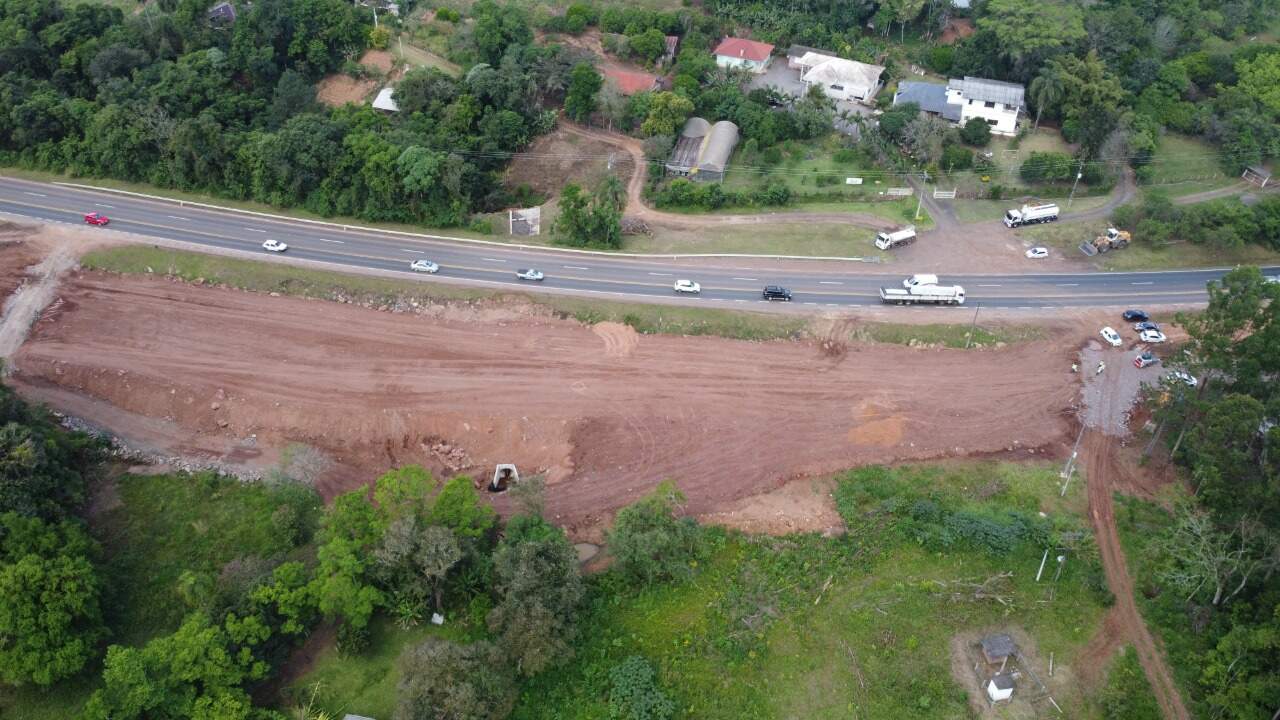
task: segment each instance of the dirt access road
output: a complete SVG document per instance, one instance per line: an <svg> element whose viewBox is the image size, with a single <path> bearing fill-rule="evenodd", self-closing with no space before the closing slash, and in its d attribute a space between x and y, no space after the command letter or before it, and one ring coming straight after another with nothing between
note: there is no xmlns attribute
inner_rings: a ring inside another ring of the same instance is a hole
<svg viewBox="0 0 1280 720"><path fill-rule="evenodd" d="M1134 645L1141 665L1151 685L1164 717L1169 720L1190 720L1190 716L1160 648L1140 615L1135 602L1135 590L1116 526L1112 494L1114 484L1125 471L1116 459L1119 451L1117 437L1095 430L1087 430L1084 437L1083 465L1087 471L1089 510L1109 587L1115 596L1115 606L1108 616L1107 627Z"/></svg>
<svg viewBox="0 0 1280 720"><path fill-rule="evenodd" d="M88 273L72 275L16 357L16 385L27 394L136 439L179 452L240 448L251 435L256 453L297 441L323 449L337 465L319 484L325 497L362 485L394 464L421 463L443 472L491 473L495 462L516 462L523 472L547 473L551 514L568 527L586 526L645 493L665 477L676 480L689 497L692 513L713 512L798 477L821 475L861 464L1043 449L1058 452L1078 390L1063 341L1037 341L998 350L929 350L871 344L823 346L822 342L745 342L705 337L639 336L626 325L590 326L541 316L440 319L375 311L345 305L187 285L159 278L129 278Z"/></svg>

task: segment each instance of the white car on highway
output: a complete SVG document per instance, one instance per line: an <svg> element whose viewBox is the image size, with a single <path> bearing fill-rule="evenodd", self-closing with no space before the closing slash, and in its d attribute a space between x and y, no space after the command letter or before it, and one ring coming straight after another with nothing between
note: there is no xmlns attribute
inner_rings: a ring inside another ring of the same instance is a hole
<svg viewBox="0 0 1280 720"><path fill-rule="evenodd" d="M1049 252L1047 248L1043 247L1034 247L1029 249L1025 252L1025 256L1030 259L1044 259L1049 256Z"/></svg>
<svg viewBox="0 0 1280 720"><path fill-rule="evenodd" d="M542 281L545 277L544 273L536 269L528 268L530 269L521 269L517 270L516 275L517 279L532 281Z"/></svg>
<svg viewBox="0 0 1280 720"><path fill-rule="evenodd" d="M287 244L273 239L269 239L262 244L263 249L272 252L278 253L286 251L289 248Z"/></svg>
<svg viewBox="0 0 1280 720"><path fill-rule="evenodd" d="M1150 329L1142 331L1139 336L1142 342L1151 343L1164 343L1167 339L1166 335L1158 330Z"/></svg>
<svg viewBox="0 0 1280 720"><path fill-rule="evenodd" d="M1123 341L1118 333L1112 328L1108 326L1101 329L1100 334L1105 341L1113 347L1117 347L1121 346Z"/></svg>
<svg viewBox="0 0 1280 720"><path fill-rule="evenodd" d="M436 263L423 259L413 261L410 265L410 269L416 272L421 272L433 274L439 272L439 267Z"/></svg>
<svg viewBox="0 0 1280 720"><path fill-rule="evenodd" d="M680 279L675 282L673 286L674 291L678 293L691 294L699 294L701 290L699 283L685 279Z"/></svg>

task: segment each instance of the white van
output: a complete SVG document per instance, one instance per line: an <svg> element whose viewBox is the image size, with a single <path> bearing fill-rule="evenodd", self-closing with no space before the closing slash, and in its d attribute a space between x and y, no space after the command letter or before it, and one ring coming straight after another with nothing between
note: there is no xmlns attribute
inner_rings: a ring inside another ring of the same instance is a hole
<svg viewBox="0 0 1280 720"><path fill-rule="evenodd" d="M937 275L933 274L915 274L903 280L903 287L909 289L915 287L931 286L939 284L939 279Z"/></svg>

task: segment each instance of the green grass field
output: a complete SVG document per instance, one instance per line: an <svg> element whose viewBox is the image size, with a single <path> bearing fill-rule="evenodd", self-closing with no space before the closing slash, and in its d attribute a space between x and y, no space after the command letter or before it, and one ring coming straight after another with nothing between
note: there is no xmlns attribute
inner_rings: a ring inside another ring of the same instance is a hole
<svg viewBox="0 0 1280 720"><path fill-rule="evenodd" d="M1225 174L1220 163L1221 151L1199 139L1173 133L1167 133L1161 137L1150 166L1154 169L1154 180L1144 187L1162 188L1170 197L1177 197L1236 184L1239 178Z"/></svg>
<svg viewBox="0 0 1280 720"><path fill-rule="evenodd" d="M1128 248L1094 256L1093 262L1099 267L1106 270L1120 271L1215 267L1228 267L1245 264L1266 265L1280 263L1280 253L1252 244L1234 249L1220 249L1184 242L1166 246L1156 247L1142 242L1142 238L1137 236ZM1101 220L1095 223L1054 223L1026 228L1019 232L1034 243L1055 247L1068 257L1085 257L1078 248L1079 244L1102 233L1106 223Z"/></svg>
<svg viewBox="0 0 1280 720"><path fill-rule="evenodd" d="M1097 562L1087 551L1069 561L1050 598L1050 582L1034 583L1040 548L1026 544L1011 553L990 553L968 545L941 550L919 545L904 527L884 525L881 504L895 497L930 498L943 507L985 513L1045 511L1061 527L1083 527L1084 494L1078 483L1064 499L1058 498L1056 468L1039 464L968 462L898 468L861 493L868 476L857 472L841 477L845 517L852 519L850 533L841 539L802 534L779 538L709 531L710 558L698 565L690 582L633 590L611 573L591 577L589 607L578 619L585 633L570 664L525 683L513 719L593 720L607 716L604 679L610 666L636 653L652 661L683 718L794 718L949 718L970 717L964 688L951 677L951 642L955 635L1012 626L1026 630L1044 659L1053 651L1058 668L1069 668L1099 624L1103 607L1086 579ZM394 706L395 655L425 631L402 632L383 625L374 650L350 660L326 653L309 674L294 683L292 693L302 693L319 682L326 710L388 716ZM1014 573L1007 591L1009 604L952 597L954 582L1007 572ZM1088 691L1077 686L1054 687L1055 698L1074 719L1099 717Z"/></svg>

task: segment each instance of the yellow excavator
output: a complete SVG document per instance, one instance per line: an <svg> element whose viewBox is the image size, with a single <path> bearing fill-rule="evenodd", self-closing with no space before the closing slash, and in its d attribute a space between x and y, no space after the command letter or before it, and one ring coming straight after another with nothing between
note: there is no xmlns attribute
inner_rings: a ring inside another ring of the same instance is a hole
<svg viewBox="0 0 1280 720"><path fill-rule="evenodd" d="M1106 253L1114 249L1121 249L1127 247L1132 240L1131 235L1128 231L1122 231L1115 228L1108 228L1106 234L1095 237L1092 241L1083 242L1080 246L1081 251L1088 256L1093 256L1099 253Z"/></svg>

